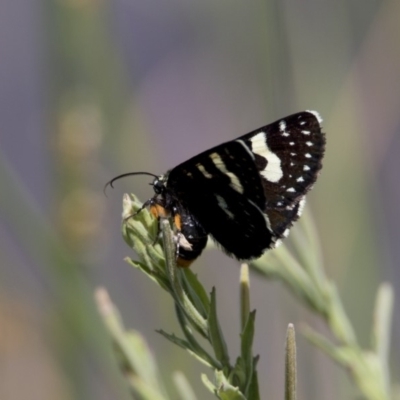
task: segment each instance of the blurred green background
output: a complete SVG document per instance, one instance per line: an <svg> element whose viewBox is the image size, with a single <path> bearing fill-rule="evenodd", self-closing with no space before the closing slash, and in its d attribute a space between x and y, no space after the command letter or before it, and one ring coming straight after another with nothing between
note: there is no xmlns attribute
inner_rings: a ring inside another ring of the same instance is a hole
<svg viewBox="0 0 400 400"><path fill-rule="evenodd" d="M43 1L5 0L0 1L0 286L0 400L130 399L127 388L114 359L110 343L94 306L93 293L98 286L105 286L122 314L126 325L142 332L152 346L168 386L174 369L184 370L200 398L212 398L201 383L198 375L206 370L156 333L154 329L177 330L172 302L139 272L131 269L122 259L132 255L119 234L122 193L133 192L145 200L153 194L146 177L126 179L105 197L102 191L105 182L123 172L144 170L159 174L203 150L236 137L289 114L306 109L317 109L324 119L327 149L323 172L309 199L319 230L329 276L337 281L342 298L362 343L368 345L374 298L378 283L387 280L399 290L400 230L400 1L321 1L149 0L48 0ZM286 327L289 321L300 327L302 320L323 331L327 329L279 284L252 277L252 306L258 309L255 351L261 355L259 374L262 398L283 399L283 352ZM346 373L298 335L299 399L353 399L357 394ZM236 333L228 337L231 355L239 352L238 263L214 249L204 254L192 267L209 288L216 286L223 330ZM398 379L399 301L395 309L392 378Z"/></svg>

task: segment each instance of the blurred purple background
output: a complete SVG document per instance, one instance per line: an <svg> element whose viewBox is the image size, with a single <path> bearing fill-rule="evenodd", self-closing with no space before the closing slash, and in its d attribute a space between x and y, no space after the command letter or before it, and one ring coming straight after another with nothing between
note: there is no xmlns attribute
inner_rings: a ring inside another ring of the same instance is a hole
<svg viewBox="0 0 400 400"><path fill-rule="evenodd" d="M179 333L171 301L140 273L123 262L124 256L133 256L120 235L121 194L134 191L143 201L153 194L145 176L117 182L115 190L103 196L103 183L123 172L143 170L159 174L201 151L297 111L314 108L322 114L327 135L327 152L323 172L308 202L317 222L329 276L337 282L341 296L362 344L368 347L373 305L378 284L389 280L398 293L400 253L400 156L400 3L396 1L226 1L94 0L25 1L3 0L0 4L0 160L1 348L0 399L130 399L93 301L94 288L104 285L120 310L126 326L142 331L153 349L168 388L173 370L182 369L201 398L212 398L200 381L200 372L210 373L155 332L158 328ZM305 321L320 331L326 328L280 285L252 277L252 307L257 308L255 352L261 355L259 374L262 398L283 398L283 354L285 331L289 321L298 326ZM345 372L298 335L299 399L353 399L356 393ZM224 332L239 332L238 291L238 263L216 250L208 251L192 266L208 289L215 285ZM393 378L398 370L399 314L400 304L397 300L394 317ZM230 353L237 354L239 342L237 333L228 338Z"/></svg>

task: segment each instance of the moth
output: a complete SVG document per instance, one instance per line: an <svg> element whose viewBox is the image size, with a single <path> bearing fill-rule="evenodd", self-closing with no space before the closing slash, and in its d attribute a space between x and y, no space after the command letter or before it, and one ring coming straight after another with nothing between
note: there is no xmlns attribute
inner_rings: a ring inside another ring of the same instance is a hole
<svg viewBox="0 0 400 400"><path fill-rule="evenodd" d="M155 218L170 218L176 231L177 253L177 265L184 267L189 266L202 252L206 245L209 236L229 255L239 260L248 260L260 257L266 250L274 248L280 244L282 238L287 237L292 224L300 217L305 201L305 196L315 183L322 166L321 162L325 151L325 135L321 130L322 119L316 111L305 111L291 115L255 130L234 140L226 142L203 152L178 165L160 176L145 172L133 172L120 175L111 180L108 184L112 186L115 180L129 175L146 174L154 177L152 184L155 193L142 207L148 207Z"/></svg>

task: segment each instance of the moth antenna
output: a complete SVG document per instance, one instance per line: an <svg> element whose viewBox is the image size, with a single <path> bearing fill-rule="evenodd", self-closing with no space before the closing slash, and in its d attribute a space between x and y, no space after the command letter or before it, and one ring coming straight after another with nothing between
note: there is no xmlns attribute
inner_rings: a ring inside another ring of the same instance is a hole
<svg viewBox="0 0 400 400"><path fill-rule="evenodd" d="M131 173L126 173L119 175L115 177L105 184L103 191L106 196L106 190L109 185L112 188L114 188L113 183L117 180L128 176L137 175L147 175L151 176L155 178L158 178L158 176L154 174L147 172L129 172Z"/></svg>

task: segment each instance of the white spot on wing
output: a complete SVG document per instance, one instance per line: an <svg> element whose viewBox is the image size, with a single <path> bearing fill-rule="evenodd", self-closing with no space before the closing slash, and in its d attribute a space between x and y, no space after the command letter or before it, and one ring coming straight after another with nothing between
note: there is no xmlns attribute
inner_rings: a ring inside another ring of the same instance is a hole
<svg viewBox="0 0 400 400"><path fill-rule="evenodd" d="M219 207L227 214L230 219L234 219L234 215L228 208L228 206L224 198L221 196L217 194L215 194L215 196L217 200Z"/></svg>
<svg viewBox="0 0 400 400"><path fill-rule="evenodd" d="M302 130L301 132L305 135L310 135L311 132L308 130Z"/></svg>
<svg viewBox="0 0 400 400"><path fill-rule="evenodd" d="M245 143L243 140L238 139L237 141L236 139L236 142L240 143L245 149L254 161L255 157L253 153Z"/></svg>
<svg viewBox="0 0 400 400"><path fill-rule="evenodd" d="M306 153L305 156L307 158L311 158L312 157L310 153Z"/></svg>
<svg viewBox="0 0 400 400"><path fill-rule="evenodd" d="M254 202L248 199L248 202L252 205L261 213L265 220L266 224L268 230L272 233L271 225L268 217Z"/></svg>
<svg viewBox="0 0 400 400"><path fill-rule="evenodd" d="M197 165L196 163L196 166L201 173L207 178L210 179L212 178L212 175L207 171L206 170L202 164L198 163Z"/></svg>
<svg viewBox="0 0 400 400"><path fill-rule="evenodd" d="M313 146L313 143L309 141L308 142L307 140L306 145L310 147Z"/></svg>
<svg viewBox="0 0 400 400"><path fill-rule="evenodd" d="M314 115L319 123L322 123L323 120L320 115L317 111L309 110L305 110L308 112Z"/></svg>
<svg viewBox="0 0 400 400"><path fill-rule="evenodd" d="M290 133L286 131L286 126L287 128L286 122L283 120L282 119L279 123L279 128L282 135L282 136L287 137L291 134Z"/></svg>
<svg viewBox="0 0 400 400"><path fill-rule="evenodd" d="M290 229L286 229L283 233L282 236L286 238L286 236L287 238L290 232Z"/></svg>
<svg viewBox="0 0 400 400"><path fill-rule="evenodd" d="M228 170L225 164L221 158L218 153L211 153L209 156L214 164L221 172L229 177L231 182L230 183L230 187L232 188L236 191L240 193L244 193L244 189L240 182L239 178L234 174Z"/></svg>
<svg viewBox="0 0 400 400"><path fill-rule="evenodd" d="M295 189L292 187L289 188L285 191L290 192L295 192Z"/></svg>
<svg viewBox="0 0 400 400"><path fill-rule="evenodd" d="M310 170L310 167L308 165L304 165L303 168L304 171L306 171Z"/></svg>
<svg viewBox="0 0 400 400"><path fill-rule="evenodd" d="M306 199L304 198L299 202L298 215L297 213L298 217L300 217L303 211L306 201Z"/></svg>
<svg viewBox="0 0 400 400"><path fill-rule="evenodd" d="M300 182L304 182L304 178L302 177L300 177L295 181Z"/></svg>
<svg viewBox="0 0 400 400"><path fill-rule="evenodd" d="M263 157L267 160L267 165L265 169L259 172L269 181L272 182L277 182L283 177L283 172L281 166L281 161L279 157L269 149L266 139L266 134L263 132L261 132L256 135L250 139L252 146L252 151L257 154Z"/></svg>

